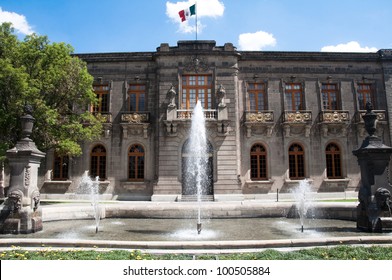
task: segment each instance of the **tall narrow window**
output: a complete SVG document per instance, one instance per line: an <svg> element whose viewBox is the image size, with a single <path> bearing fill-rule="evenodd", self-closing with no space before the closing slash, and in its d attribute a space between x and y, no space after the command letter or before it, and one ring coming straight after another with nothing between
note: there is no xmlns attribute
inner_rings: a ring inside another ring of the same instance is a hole
<svg viewBox="0 0 392 280"><path fill-rule="evenodd" d="M332 143L328 144L325 151L326 155L326 159L327 177L332 179L337 178L341 178L342 176L341 163L341 153L339 148L336 144Z"/></svg>
<svg viewBox="0 0 392 280"><path fill-rule="evenodd" d="M289 148L289 175L290 179L304 179L305 177L305 168L304 155L304 151L301 145L297 144L292 144Z"/></svg>
<svg viewBox="0 0 392 280"><path fill-rule="evenodd" d="M322 93L323 105L323 109L326 110L340 110L340 103L337 84L333 84L325 83L326 84L322 84L321 89Z"/></svg>
<svg viewBox="0 0 392 280"><path fill-rule="evenodd" d="M286 83L285 88L285 102L286 110L291 111L305 110L304 95L301 83Z"/></svg>
<svg viewBox="0 0 392 280"><path fill-rule="evenodd" d="M55 153L54 155L53 170L53 180L67 180L68 178L69 158L68 156L60 156Z"/></svg>
<svg viewBox="0 0 392 280"><path fill-rule="evenodd" d="M106 177L106 149L101 145L97 145L92 149L91 156L90 171L91 177L99 177L99 179L105 179Z"/></svg>
<svg viewBox="0 0 392 280"><path fill-rule="evenodd" d="M133 181L143 181L144 179L145 155L143 147L141 145L135 144L130 147L128 154L128 180Z"/></svg>
<svg viewBox="0 0 392 280"><path fill-rule="evenodd" d="M261 111L266 110L268 109L267 102L266 86L265 83L249 83L248 85L249 105L249 110L252 111Z"/></svg>
<svg viewBox="0 0 392 280"><path fill-rule="evenodd" d="M142 84L129 84L128 93L128 111L132 111L136 112L145 111L146 107L146 86Z"/></svg>
<svg viewBox="0 0 392 280"><path fill-rule="evenodd" d="M182 78L182 84L181 107L183 109L192 109L196 106L196 102L200 100L201 104L204 109L212 109L212 75L184 75Z"/></svg>
<svg viewBox="0 0 392 280"><path fill-rule="evenodd" d="M365 110L366 108L366 104L367 102L371 102L373 106L373 108L376 108L375 100L373 92L372 85L370 84L363 83L359 83L357 88L358 100L359 110Z"/></svg>
<svg viewBox="0 0 392 280"><path fill-rule="evenodd" d="M107 113L109 112L109 103L110 89L108 84L104 84L102 85L94 85L93 88L96 94L97 100L98 98L98 102L96 105L92 106L92 112Z"/></svg>
<svg viewBox="0 0 392 280"><path fill-rule="evenodd" d="M251 172L251 179L254 180L266 180L267 178L267 154L265 149L263 145L259 144L256 144L252 146L250 154Z"/></svg>

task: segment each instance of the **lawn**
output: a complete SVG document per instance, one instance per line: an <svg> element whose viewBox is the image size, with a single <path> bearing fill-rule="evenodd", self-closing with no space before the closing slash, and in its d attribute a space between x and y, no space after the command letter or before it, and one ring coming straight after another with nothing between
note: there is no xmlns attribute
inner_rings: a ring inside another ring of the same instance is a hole
<svg viewBox="0 0 392 280"><path fill-rule="evenodd" d="M0 252L0 260L191 260L195 258L202 260L297 260L392 260L392 247L384 246L349 246L345 245L328 248L324 247L307 249L296 250L285 252L270 249L259 252L253 253L223 254L203 254L199 255L187 254L152 254L146 253L136 250L132 251L122 250L93 250L71 249L59 249L42 247L37 250L26 250L16 247L12 247L11 250L5 250Z"/></svg>

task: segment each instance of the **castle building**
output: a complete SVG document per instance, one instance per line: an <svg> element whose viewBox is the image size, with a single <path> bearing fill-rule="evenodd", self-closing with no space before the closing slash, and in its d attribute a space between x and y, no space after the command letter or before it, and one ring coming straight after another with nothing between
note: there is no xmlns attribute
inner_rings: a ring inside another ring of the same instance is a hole
<svg viewBox="0 0 392 280"><path fill-rule="evenodd" d="M89 72L94 78L93 86L100 103L90 109L105 116L104 132L100 140L83 144L83 155L76 158L59 157L49 152L41 168L40 189L42 197L72 197L77 191L81 176L87 172L92 177L98 176L100 180L100 192L106 199L168 201L180 201L193 196L187 189L187 159L195 156L189 146L189 133L193 109L197 101L201 102L206 120L208 144L208 172L204 197L219 201L257 199L261 194L286 193L304 179L308 179L314 192L341 192L358 190L360 182L360 170L352 151L358 148L366 134L362 117L367 102L371 102L378 117L376 133L386 145L391 145L392 75L392 50L381 50L375 53L274 52L258 51L238 51L230 42L218 47L214 41L179 41L175 47L164 43L153 52L78 54L87 63Z"/></svg>

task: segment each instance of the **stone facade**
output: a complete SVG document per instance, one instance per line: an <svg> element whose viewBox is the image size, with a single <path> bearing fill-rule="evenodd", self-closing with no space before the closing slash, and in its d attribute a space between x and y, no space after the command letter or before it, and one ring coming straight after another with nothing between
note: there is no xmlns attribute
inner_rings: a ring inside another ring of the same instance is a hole
<svg viewBox="0 0 392 280"><path fill-rule="evenodd" d="M91 168L91 151L98 143L106 149L106 175L101 182L101 193L106 199L179 201L183 198L183 148L187 140L190 127L189 110L183 108L185 102L182 89L183 77L203 75L212 78L211 105L206 111L207 135L211 148L213 186L210 194L216 201L254 199L263 194L289 191L301 179L291 175L289 149L296 143L303 149L303 174L299 176L310 180L315 192L329 192L358 190L360 178L358 163L352 153L360 144L365 135L358 96L360 84L371 85L375 112L379 115L377 134L385 144L390 145L391 131L389 125L392 114L392 79L392 50L381 50L376 53L269 52L239 51L230 43L217 47L215 41L179 41L176 47L161 43L156 52L79 54L79 57L87 62L90 74L94 76L96 84L108 84L109 90L107 121L102 138L95 143L83 143L83 157L70 159L67 178L63 180L52 180L53 154L48 153L45 164L41 166L41 197L75 197L80 177ZM144 172L142 180L129 180L128 172L129 166L128 152L131 146L137 144L144 148ZM129 111L127 91L130 84L145 85L146 106L143 112ZM258 144L265 148L265 178L255 179L251 172L251 148ZM332 178L326 172L326 147L331 143L340 148L340 175ZM266 104L262 109L250 110L249 84L265 84ZM339 109L327 110L323 106L323 85L335 84L339 97ZM292 83L301 88L303 99L299 108L289 108L285 99Z"/></svg>

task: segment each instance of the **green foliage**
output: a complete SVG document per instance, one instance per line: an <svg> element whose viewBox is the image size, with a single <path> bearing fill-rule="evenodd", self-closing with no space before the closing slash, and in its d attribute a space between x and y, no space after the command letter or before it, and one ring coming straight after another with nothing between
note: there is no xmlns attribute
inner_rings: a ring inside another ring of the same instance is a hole
<svg viewBox="0 0 392 280"><path fill-rule="evenodd" d="M337 246L332 248L324 247L289 251L285 252L269 249L254 253L226 254L213 255L205 254L195 256L197 260L256 260L392 260L392 248L383 246ZM138 250L131 251L121 250L98 250L98 247L93 250L71 249L60 249L60 250L44 247L34 251L24 250L14 246L11 250L7 250L0 253L0 260L192 260L194 255L186 254L173 254L155 255L142 252Z"/></svg>
<svg viewBox="0 0 392 280"><path fill-rule="evenodd" d="M55 149L59 154L74 156L80 155L82 151L80 145L81 141L90 141L98 138L102 131L102 119L89 112L88 107L98 102L92 88L93 77L88 73L86 63L77 57L72 55L73 49L70 45L63 43L50 43L46 36L30 35L25 37L23 41L18 40L11 25L4 22L0 27L0 162L4 157L5 151L15 145L20 135L20 128L19 119L23 112L23 107L27 103L33 106L34 110L35 125L32 137L41 150Z"/></svg>

